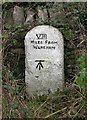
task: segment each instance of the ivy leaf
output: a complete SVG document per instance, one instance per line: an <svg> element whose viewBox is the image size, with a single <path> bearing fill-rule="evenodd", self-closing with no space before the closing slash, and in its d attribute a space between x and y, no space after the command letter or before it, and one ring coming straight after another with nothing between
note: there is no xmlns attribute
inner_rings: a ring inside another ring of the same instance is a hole
<svg viewBox="0 0 87 120"><path fill-rule="evenodd" d="M74 80L75 83L80 86L80 87L85 89L86 81L86 73L85 69L84 69L80 71L80 75Z"/></svg>

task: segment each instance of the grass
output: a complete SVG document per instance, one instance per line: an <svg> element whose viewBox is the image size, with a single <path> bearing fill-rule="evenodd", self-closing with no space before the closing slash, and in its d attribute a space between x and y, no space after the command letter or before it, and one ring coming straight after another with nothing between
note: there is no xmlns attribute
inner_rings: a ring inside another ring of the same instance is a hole
<svg viewBox="0 0 87 120"><path fill-rule="evenodd" d="M24 82L24 79L9 79L9 74L6 69L6 68L3 67L3 93L2 97L3 97L2 103L3 101L3 118L39 118L62 118L60 119L67 118L77 118L75 117L85 118L86 110L85 95L85 91L82 89L77 85L73 83L65 83L65 87L64 87L63 91L59 91L59 89L55 94L51 94L42 96L34 96L33 98L29 98L27 93L26 92L26 86Z"/></svg>
<svg viewBox="0 0 87 120"><path fill-rule="evenodd" d="M2 115L3 118L10 118L8 119L17 118L51 118L53 119L58 118L62 119L65 118L69 118L73 119L79 117L77 118L81 118L86 119L86 103L87 105L85 94L86 94L84 88L81 87L73 82L72 80L67 80L72 82L69 83L67 81L64 86L63 91L59 91L59 90L54 94L50 94L42 96L34 96L33 98L29 98L28 94L26 92L26 86L25 84L23 71L24 67L24 54L21 55L21 54L20 50L16 52L16 49L10 47L10 45L15 44L11 39L11 42L13 43L6 42L7 38L3 39L3 72L3 84L2 88L3 88L2 100L2 104L3 108ZM84 61L82 58L80 66L81 65L82 66ZM78 76L77 73L73 75L73 78L75 78L75 75ZM9 32L5 31L5 35L8 35L8 33ZM78 79L82 79L80 78L78 77ZM83 75L82 73L81 75ZM15 51L12 51L13 50ZM72 71L72 68L71 69ZM83 76L82 77L83 79Z"/></svg>
<svg viewBox="0 0 87 120"><path fill-rule="evenodd" d="M51 118L53 119L58 118L62 119L65 118L69 118L73 119L79 117L77 118L81 118L86 119L86 100L85 93L86 95L84 88L82 88L76 84L71 81L73 80L67 80L72 82L69 83L67 81L64 86L63 91L59 91L59 90L54 94L50 94L42 96L34 96L33 98L29 98L28 94L26 92L26 87L23 75L24 61L24 54L21 55L20 53L21 53L20 51L16 53L15 54L12 50L16 51L16 49L8 47L13 44L13 40L12 43L7 43L6 40L8 41L9 40L5 39L3 41L3 77L3 84L2 89L3 87L2 102L3 109L2 113L3 118L10 118L8 119L17 118ZM8 35L8 33L9 32L5 31L5 35ZM80 65L82 65L82 60ZM73 74L73 78L75 78L75 77ZM77 76L77 73L76 74Z"/></svg>
<svg viewBox="0 0 87 120"><path fill-rule="evenodd" d="M24 63L25 56L24 55L24 49L25 48L21 49L24 43L24 37L26 33L30 30L32 26L23 28L19 26L20 27L14 28L8 28L11 26L5 27L7 26L3 25L3 32L2 36L3 40L2 39L3 59L3 79L3 83L2 90L3 88L2 99L2 104L3 108L2 115L3 118L10 118L8 119L17 118L52 118L52 120L56 118L64 119L65 118L77 119L78 118L86 119L86 109L87 104L86 99L85 90L81 81L82 80L84 80L84 74L83 72L78 75L79 71L79 69L77 72L77 67L75 71L75 69L73 60L75 60L75 57L78 57L77 54L73 54L73 58L68 58L70 57L72 52L72 48L78 49L77 48L80 42L82 45L83 50L86 44L82 44L82 41L80 41L80 34L82 35L81 38L86 41L85 37L84 39L84 34L86 37L86 34L83 29L84 28L85 30L85 27L80 23L76 21L72 21L75 17L79 18L78 13L76 14L73 12L78 8L80 7L75 7L75 9L71 10L71 5L69 11L69 7L66 6L65 9L67 10L64 14L69 12L75 14L75 16L71 16L72 20L66 19L64 20L63 27L61 29L64 35L65 39L65 56L66 60L65 63L66 81L68 81L71 83L65 82L64 86L63 91L58 90L55 94L50 94L42 96L35 96L31 98L30 98L26 92L26 85L24 81L24 76L23 71L25 66ZM85 60L82 56L79 62L80 62L81 69L84 68L84 64ZM81 15L83 22L84 20L82 14L85 16L86 10L82 11L82 8L81 11ZM53 26L58 23L59 25L59 22L56 19L54 20L58 22L52 23ZM76 75L79 80L75 79ZM74 79L77 84L73 83ZM81 33L76 33L79 31Z"/></svg>

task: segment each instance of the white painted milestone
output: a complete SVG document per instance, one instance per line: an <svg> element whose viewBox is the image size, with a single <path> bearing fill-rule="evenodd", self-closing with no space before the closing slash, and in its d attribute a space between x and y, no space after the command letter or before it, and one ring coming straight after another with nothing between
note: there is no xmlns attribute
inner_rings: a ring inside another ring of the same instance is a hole
<svg viewBox="0 0 87 120"><path fill-rule="evenodd" d="M35 95L42 95L49 94L49 92L51 92L53 93L57 91L59 87L59 89L61 89L63 88L64 80L64 48L63 37L59 30L51 26L45 25L40 25L42 26L37 26L35 27L26 34L25 39L25 67L26 65L25 74L25 80L27 88L26 89L28 93L30 96Z"/></svg>

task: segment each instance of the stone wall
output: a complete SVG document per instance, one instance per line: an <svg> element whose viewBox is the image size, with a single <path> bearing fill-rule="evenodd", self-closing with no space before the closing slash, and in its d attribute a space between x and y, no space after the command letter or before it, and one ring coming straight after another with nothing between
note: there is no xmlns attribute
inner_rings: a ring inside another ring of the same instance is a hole
<svg viewBox="0 0 87 120"><path fill-rule="evenodd" d="M17 75L21 73L25 69L24 58L25 60L24 53L24 42L25 36L28 31L34 27L38 25L45 24L51 25L57 28L61 31L64 36L65 54L65 74L68 74L68 77L65 79L72 78L73 78L73 73L74 75L77 70L76 60L74 53L74 50L85 49L85 41L78 47L77 45L83 40L86 35L84 30L85 28L83 25L83 23L80 24L76 23L79 17L81 16L78 14L84 11L85 11L86 7L85 3L47 3L26 3L28 2L23 3L19 2L14 2L16 3L4 3L2 7L3 17L2 21L3 23L3 36L5 36L6 42L4 47L8 48L4 50L4 53L8 52L7 53L7 58L6 56L4 60L5 65L10 64L10 68L11 70L15 69L14 71L15 75L17 70L16 68L20 68L19 73L18 71ZM16 61L14 65L13 66L14 61ZM76 14L75 11L75 10L77 10ZM83 37L82 39L80 38ZM17 66L16 64L17 62Z"/></svg>
<svg viewBox="0 0 87 120"><path fill-rule="evenodd" d="M51 3L47 4L49 3L33 4L33 2L30 6L26 4L24 5L20 3L14 3L16 4L9 3L8 7L7 8L4 4L3 12L4 10L3 15L3 23L6 27L6 25L9 26L13 27L14 25L14 27L18 26L23 25L23 26L28 25L28 26L36 23L39 24L43 24L48 23L46 24L54 23L56 18L57 18L59 23L55 23L60 25L64 20L65 16L65 14L63 8L63 6L64 8L63 3Z"/></svg>

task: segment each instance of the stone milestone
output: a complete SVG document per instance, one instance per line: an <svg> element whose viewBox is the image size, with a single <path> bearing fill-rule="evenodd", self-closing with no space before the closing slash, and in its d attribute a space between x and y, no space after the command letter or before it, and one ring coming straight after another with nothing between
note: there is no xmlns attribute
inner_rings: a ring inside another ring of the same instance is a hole
<svg viewBox="0 0 87 120"><path fill-rule="evenodd" d="M59 87L59 89L61 89L63 88L64 78L64 48L63 37L59 30L51 26L45 25L40 25L42 26L37 26L28 32L25 37L25 67L26 65L25 74L25 80L27 88L26 88L28 93L30 96L35 95L43 95L48 94L51 92L53 93L57 91Z"/></svg>

